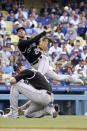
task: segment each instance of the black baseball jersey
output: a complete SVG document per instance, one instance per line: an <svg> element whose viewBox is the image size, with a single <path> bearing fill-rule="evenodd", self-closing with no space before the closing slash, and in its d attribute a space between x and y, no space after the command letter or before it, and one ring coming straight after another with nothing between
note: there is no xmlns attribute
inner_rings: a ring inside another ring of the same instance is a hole
<svg viewBox="0 0 87 131"><path fill-rule="evenodd" d="M44 89L49 91L52 92L52 89L50 84L46 78L40 73L30 69L26 69L24 70L19 74L16 76L15 77L15 78L17 82L23 79L26 84L30 84L35 88L39 90L43 90Z"/></svg>
<svg viewBox="0 0 87 131"><path fill-rule="evenodd" d="M25 57L28 61L29 63L33 63L34 62L41 56L41 52L39 48L37 48L37 46L39 43L40 38L44 36L45 34L46 36L46 32L45 31L41 33L35 37L27 40L19 40L18 45L18 47L21 52Z"/></svg>

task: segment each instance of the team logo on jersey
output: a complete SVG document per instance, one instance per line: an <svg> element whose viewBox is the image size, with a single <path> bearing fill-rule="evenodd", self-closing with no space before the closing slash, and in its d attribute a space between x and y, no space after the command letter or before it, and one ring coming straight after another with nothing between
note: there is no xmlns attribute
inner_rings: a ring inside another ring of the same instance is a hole
<svg viewBox="0 0 87 131"><path fill-rule="evenodd" d="M30 53L31 49L32 48L28 48L27 51L27 53Z"/></svg>
<svg viewBox="0 0 87 131"><path fill-rule="evenodd" d="M27 79L25 80L24 81L25 84L29 84L29 82Z"/></svg>
<svg viewBox="0 0 87 131"><path fill-rule="evenodd" d="M39 48L36 47L36 43L33 43L33 44L28 47L29 48L26 47L23 52L22 50L22 53L27 53L27 54L31 52L32 49L33 53L37 54L35 55L39 54L39 50L40 52Z"/></svg>

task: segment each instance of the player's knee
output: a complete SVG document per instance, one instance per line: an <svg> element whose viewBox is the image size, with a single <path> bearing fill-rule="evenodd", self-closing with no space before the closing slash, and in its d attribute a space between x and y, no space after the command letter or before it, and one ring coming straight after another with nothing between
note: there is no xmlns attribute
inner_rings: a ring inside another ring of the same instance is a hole
<svg viewBox="0 0 87 131"><path fill-rule="evenodd" d="M27 111L25 111L24 114L25 117L30 118L31 118L31 117Z"/></svg>
<svg viewBox="0 0 87 131"><path fill-rule="evenodd" d="M18 86L15 84L14 83L13 88L16 88Z"/></svg>
<svg viewBox="0 0 87 131"><path fill-rule="evenodd" d="M27 117L28 117L28 113L26 109L24 112L24 116Z"/></svg>
<svg viewBox="0 0 87 131"><path fill-rule="evenodd" d="M20 82L19 82L15 84L14 83L13 87L16 88L20 87Z"/></svg>

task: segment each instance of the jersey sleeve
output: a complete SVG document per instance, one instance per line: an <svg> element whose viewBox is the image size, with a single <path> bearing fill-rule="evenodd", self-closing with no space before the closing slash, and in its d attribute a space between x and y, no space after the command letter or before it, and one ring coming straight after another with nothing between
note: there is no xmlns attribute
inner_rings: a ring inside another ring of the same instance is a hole
<svg viewBox="0 0 87 131"><path fill-rule="evenodd" d="M15 76L16 82L17 82L23 79L29 78L29 79L33 78L34 74L34 72L30 70L27 69L27 70L22 71L21 73Z"/></svg>
<svg viewBox="0 0 87 131"><path fill-rule="evenodd" d="M23 78L22 74L19 74L15 76L16 82L18 82L23 79Z"/></svg>
<svg viewBox="0 0 87 131"><path fill-rule="evenodd" d="M39 39L46 35L46 32L45 31L41 33L33 38L26 40L21 40L19 41L19 45L23 46L22 47L26 45L28 46L30 43L36 42L38 44Z"/></svg>
<svg viewBox="0 0 87 131"><path fill-rule="evenodd" d="M46 32L45 31L41 33L33 38L35 42L36 41L37 41L41 38L46 35Z"/></svg>

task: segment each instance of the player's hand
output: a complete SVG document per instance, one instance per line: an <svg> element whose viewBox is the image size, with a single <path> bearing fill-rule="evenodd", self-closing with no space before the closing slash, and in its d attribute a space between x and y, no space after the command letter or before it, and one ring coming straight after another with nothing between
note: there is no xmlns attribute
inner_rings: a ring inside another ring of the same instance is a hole
<svg viewBox="0 0 87 131"><path fill-rule="evenodd" d="M51 30L49 29L44 31L47 33L51 33Z"/></svg>

